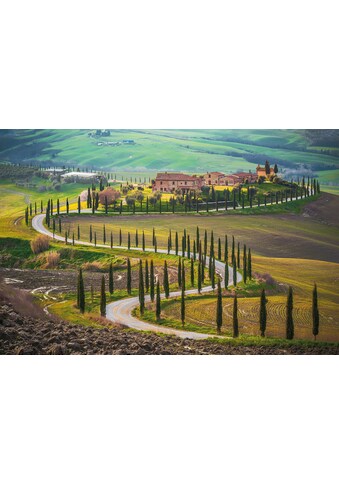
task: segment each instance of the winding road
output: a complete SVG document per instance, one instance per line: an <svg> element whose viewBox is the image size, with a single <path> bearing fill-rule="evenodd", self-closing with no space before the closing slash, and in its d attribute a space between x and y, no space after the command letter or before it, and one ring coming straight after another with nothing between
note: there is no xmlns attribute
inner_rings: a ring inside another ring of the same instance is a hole
<svg viewBox="0 0 339 485"><path fill-rule="evenodd" d="M106 318L115 323L119 323L137 330L161 332L162 333L174 335L182 338L199 339L203 339L213 337L213 335L176 329L149 323L138 319L132 315L133 310L139 305L139 297L131 297L107 304L106 309ZM53 233L46 228L43 223L46 214L42 213L37 215L32 218L32 227L38 232L60 241L65 241L65 237ZM216 271L223 280L225 264L222 261L215 260ZM94 247L94 243L78 240L74 240L74 244ZM185 295L199 294L197 289L185 290ZM170 292L170 298L181 296L181 291ZM233 268L229 265L229 281L233 281ZM202 288L201 292L210 292L214 289L210 286ZM122 249L127 250L127 247L114 245L112 249ZM157 253L168 254L167 250L161 249L157 249ZM97 244L96 247L110 248L110 245ZM237 281L240 282L243 276L237 271ZM154 248L145 248L145 252L154 252ZM150 295L145 295L145 302L150 302ZM141 248L131 247L130 250L141 251ZM209 257L206 255L206 267L209 263ZM175 251L171 250L170 254L175 255ZM87 213L92 211L83 210L82 212ZM165 298L165 294L161 294L161 298ZM181 250L178 255L182 255ZM78 211L69 211L75 213Z"/></svg>

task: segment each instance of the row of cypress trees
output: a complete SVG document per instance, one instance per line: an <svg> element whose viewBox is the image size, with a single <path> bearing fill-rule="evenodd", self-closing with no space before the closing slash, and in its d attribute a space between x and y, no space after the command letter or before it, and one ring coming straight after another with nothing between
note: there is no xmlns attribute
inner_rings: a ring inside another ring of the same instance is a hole
<svg viewBox="0 0 339 485"><path fill-rule="evenodd" d="M292 188L281 193L277 192L268 196L265 195L262 201L258 195L257 200L258 207L263 204L266 206L268 202L272 204L292 200L293 198L300 199L320 193L320 185L318 180L308 180L307 185L303 179L302 184L297 185L294 190ZM233 210L240 206L244 209L245 203L245 197L249 202L251 208L253 204L253 196L252 191L248 187L246 195L241 191L232 190L232 204ZM93 214L99 209L99 193L96 191L92 191L89 186L86 202L87 208L91 208ZM38 212L37 202L28 204L25 210L25 221L28 226L29 222L29 216L32 217L34 211L35 216ZM194 210L199 211L199 207L196 203L196 209L192 208L189 200L189 204L187 204L187 198L184 199L185 212L189 212ZM54 206L53 199L48 199L49 213L49 217L54 215ZM175 213L175 205L174 198L172 203L167 203L166 212L170 212ZM60 216L61 210L60 199L58 198L56 202L55 213ZM227 210L230 199L230 195L229 191L225 190L225 207ZM78 196L77 203L77 209L79 215L82 209L80 196ZM212 196L212 202L216 202L216 210L219 211L219 198ZM69 198L66 198L65 206L67 215L69 212ZM106 196L104 204L105 213L108 214L108 202ZM40 213L44 213L44 203L40 199ZM119 206L119 213L123 213L123 204L121 199ZM149 213L149 203L147 196L146 203L146 213ZM163 212L162 206L160 200L159 209L159 213ZM210 202L208 197L206 204L206 210L209 211L208 203ZM133 205L133 213L137 209ZM47 218L47 208L46 210L46 220ZM200 205L204 206L203 201Z"/></svg>

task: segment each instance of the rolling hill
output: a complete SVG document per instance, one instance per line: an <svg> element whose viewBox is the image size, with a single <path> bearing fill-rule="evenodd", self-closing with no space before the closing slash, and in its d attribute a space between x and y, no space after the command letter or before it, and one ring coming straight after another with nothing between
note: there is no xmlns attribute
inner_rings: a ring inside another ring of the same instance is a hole
<svg viewBox="0 0 339 485"><path fill-rule="evenodd" d="M64 130L46 129L44 130L0 130L0 161L8 161L19 163L70 165L120 172L155 172L159 170L184 170L190 172L204 172L208 170L221 170L225 172L233 172L239 170L254 170L256 164L261 163L268 159L292 173L296 170L312 171L318 175L322 183L335 186L339 185L339 130L111 130Z"/></svg>

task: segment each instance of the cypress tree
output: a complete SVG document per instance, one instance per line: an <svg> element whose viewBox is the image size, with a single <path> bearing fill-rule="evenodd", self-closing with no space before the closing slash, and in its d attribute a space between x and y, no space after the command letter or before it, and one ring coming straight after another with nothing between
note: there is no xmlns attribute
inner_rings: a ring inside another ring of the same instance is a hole
<svg viewBox="0 0 339 485"><path fill-rule="evenodd" d="M131 265L130 260L131 259L127 258L127 291L130 296L131 292L131 286L132 282L131 271Z"/></svg>
<svg viewBox="0 0 339 485"><path fill-rule="evenodd" d="M237 338L239 335L238 313L238 311L237 297L236 293L234 297L233 312L233 338Z"/></svg>
<svg viewBox="0 0 339 485"><path fill-rule="evenodd" d="M105 279L103 274L101 284L101 290L100 309L100 313L102 317L105 317L106 315L106 300L105 283Z"/></svg>
<svg viewBox="0 0 339 485"><path fill-rule="evenodd" d="M187 238L187 257L189 260L191 256L190 249L190 235L188 235Z"/></svg>
<svg viewBox="0 0 339 485"><path fill-rule="evenodd" d="M196 260L196 242L194 239L193 244L193 258L195 262Z"/></svg>
<svg viewBox="0 0 339 485"><path fill-rule="evenodd" d="M319 315L318 302L317 287L315 283L314 286L312 298L312 307L313 331L314 340L316 340L316 338L319 332Z"/></svg>
<svg viewBox="0 0 339 485"><path fill-rule="evenodd" d="M68 239L67 230L65 233L65 243L67 246Z"/></svg>
<svg viewBox="0 0 339 485"><path fill-rule="evenodd" d="M151 260L150 265L150 297L152 302L154 301L155 287L155 285L154 266L153 260Z"/></svg>
<svg viewBox="0 0 339 485"><path fill-rule="evenodd" d="M245 285L247 281L247 260L246 245L244 245L243 250L243 278Z"/></svg>
<svg viewBox="0 0 339 485"><path fill-rule="evenodd" d="M221 243L221 239L219 237L218 240L218 260L221 261L222 259Z"/></svg>
<svg viewBox="0 0 339 485"><path fill-rule="evenodd" d="M128 250L130 250L131 244L130 232L128 232L128 246L127 244Z"/></svg>
<svg viewBox="0 0 339 485"><path fill-rule="evenodd" d="M251 253L251 249L248 250L247 261L247 275L250 280L252 279L252 270Z"/></svg>
<svg viewBox="0 0 339 485"><path fill-rule="evenodd" d="M197 247L199 247L200 235L200 231L198 225L196 228L196 237Z"/></svg>
<svg viewBox="0 0 339 485"><path fill-rule="evenodd" d="M215 259L216 258L212 257L211 275L211 282L212 288L214 291L215 287Z"/></svg>
<svg viewBox="0 0 339 485"><path fill-rule="evenodd" d="M157 239L155 236L155 240L154 249L155 253L157 253Z"/></svg>
<svg viewBox="0 0 339 485"><path fill-rule="evenodd" d="M207 248L207 231L205 228L204 239L204 248L203 252L204 256L204 265L206 264Z"/></svg>
<svg viewBox="0 0 339 485"><path fill-rule="evenodd" d="M57 202L57 215L61 214L60 213L60 201L58 197Z"/></svg>
<svg viewBox="0 0 339 485"><path fill-rule="evenodd" d="M169 256L170 252L170 239L168 235L167 248L167 253Z"/></svg>
<svg viewBox="0 0 339 485"><path fill-rule="evenodd" d="M31 217L33 213L32 208L32 203L30 203L29 208L29 212Z"/></svg>
<svg viewBox="0 0 339 485"><path fill-rule="evenodd" d="M136 228L135 237L135 246L138 247L139 245L139 240L138 231Z"/></svg>
<svg viewBox="0 0 339 485"><path fill-rule="evenodd" d="M198 291L199 295L201 293L202 283L201 267L201 263L199 260L198 265Z"/></svg>
<svg viewBox="0 0 339 485"><path fill-rule="evenodd" d="M286 316L286 338L291 340L294 336L294 331L293 310L293 291L291 285L289 288L287 300L286 311L287 311Z"/></svg>
<svg viewBox="0 0 339 485"><path fill-rule="evenodd" d="M225 239L224 256L224 262L228 262L228 239L227 235L225 235Z"/></svg>
<svg viewBox="0 0 339 485"><path fill-rule="evenodd" d="M72 234L72 245L74 246L75 243L74 232Z"/></svg>
<svg viewBox="0 0 339 485"><path fill-rule="evenodd" d="M183 326L185 322L185 292L184 285L182 285L181 292L181 320ZM183 274L183 278L184 280L184 276Z"/></svg>
<svg viewBox="0 0 339 485"><path fill-rule="evenodd" d="M122 246L122 232L120 228L119 231L119 246Z"/></svg>
<svg viewBox="0 0 339 485"><path fill-rule="evenodd" d="M81 205L80 196L78 196L78 214L82 213L81 212Z"/></svg>
<svg viewBox="0 0 339 485"><path fill-rule="evenodd" d="M184 259L182 262L182 271L181 286L184 290L185 292L186 287L185 272L185 268Z"/></svg>
<svg viewBox="0 0 339 485"><path fill-rule="evenodd" d="M237 267L240 268L240 244L238 241L237 248Z"/></svg>
<svg viewBox="0 0 339 485"><path fill-rule="evenodd" d="M103 226L103 244L106 244L106 232L105 223Z"/></svg>
<svg viewBox="0 0 339 485"><path fill-rule="evenodd" d="M145 235L143 230L142 235L142 250L145 251Z"/></svg>
<svg viewBox="0 0 339 485"><path fill-rule="evenodd" d="M81 313L84 313L85 309L85 296L84 283L83 278L82 269L79 270L78 283L78 306L80 310Z"/></svg>
<svg viewBox="0 0 339 485"><path fill-rule="evenodd" d="M157 281L156 290L156 319L159 320L161 315L161 302L160 291L160 287L159 280Z"/></svg>
<svg viewBox="0 0 339 485"><path fill-rule="evenodd" d="M172 233L170 228L169 233L169 246L171 250L172 248Z"/></svg>
<svg viewBox="0 0 339 485"><path fill-rule="evenodd" d="M179 251L178 245L179 247L178 238L178 233L176 230L175 239L175 254L178 255L178 249Z"/></svg>
<svg viewBox="0 0 339 485"><path fill-rule="evenodd" d="M142 265L142 261L140 258L139 263L139 298L140 310L140 314L143 315L145 307L145 298L144 287L143 270Z"/></svg>
<svg viewBox="0 0 339 485"><path fill-rule="evenodd" d="M28 227L29 221L29 210L27 205L25 212L25 222ZM49 218L48 216L47 218L47 212L46 215L46 221L49 227ZM48 215L49 217L49 213Z"/></svg>
<svg viewBox="0 0 339 485"><path fill-rule="evenodd" d="M182 238L182 256L185 257L185 239L183 235Z"/></svg>
<svg viewBox="0 0 339 485"><path fill-rule="evenodd" d="M91 208L91 196L90 187L88 187L87 198L87 208Z"/></svg>
<svg viewBox="0 0 339 485"><path fill-rule="evenodd" d="M77 237L79 241L80 239L80 227L78 223L77 228Z"/></svg>
<svg viewBox="0 0 339 485"><path fill-rule="evenodd" d="M55 218L53 218L52 230L53 234L53 239L55 234L55 228L56 230L55 225Z"/></svg>
<svg viewBox="0 0 339 485"><path fill-rule="evenodd" d="M181 260L181 259L179 256L178 269L178 287L181 288L182 281L181 277L182 278Z"/></svg>
<svg viewBox="0 0 339 485"><path fill-rule="evenodd" d="M229 281L229 269L227 261L225 264L224 273L224 283L225 289L228 289Z"/></svg>
<svg viewBox="0 0 339 485"><path fill-rule="evenodd" d="M113 243L113 234L111 230L110 235L110 246L112 250L114 244Z"/></svg>
<svg viewBox="0 0 339 485"><path fill-rule="evenodd" d="M53 201L51 198L50 203L50 213L52 217L53 215Z"/></svg>
<svg viewBox="0 0 339 485"><path fill-rule="evenodd" d="M62 229L62 222L60 217L58 221L59 223L59 232L61 235Z"/></svg>
<svg viewBox="0 0 339 485"><path fill-rule="evenodd" d="M92 225L90 225L89 236L90 241L92 244L93 234Z"/></svg>
<svg viewBox="0 0 339 485"><path fill-rule="evenodd" d="M233 263L233 286L236 287L237 285L237 268L236 261L234 258Z"/></svg>
<svg viewBox="0 0 339 485"><path fill-rule="evenodd" d="M169 292L170 294L169 288L169 284L168 269L166 260L165 259L164 266L164 279L163 284L164 288L165 296L168 300L169 297Z"/></svg>
<svg viewBox="0 0 339 485"><path fill-rule="evenodd" d="M235 258L235 243L234 236L232 236L232 248L231 257L232 265Z"/></svg>
<svg viewBox="0 0 339 485"><path fill-rule="evenodd" d="M149 270L148 261L146 258L145 265L145 288L146 292L149 292Z"/></svg>
<svg viewBox="0 0 339 485"><path fill-rule="evenodd" d="M220 280L218 280L217 291L217 305L216 318L217 330L218 334L221 334L221 329L223 320L222 313L222 294Z"/></svg>
<svg viewBox="0 0 339 485"><path fill-rule="evenodd" d="M69 214L69 201L67 197L66 200L66 213Z"/></svg>
<svg viewBox="0 0 339 485"><path fill-rule="evenodd" d="M153 226L152 235L152 244L154 247L155 243L155 230Z"/></svg>
<svg viewBox="0 0 339 485"><path fill-rule="evenodd" d="M43 209L44 211L43 206L43 202L41 199L40 206L40 213L43 213Z"/></svg>
<svg viewBox="0 0 339 485"><path fill-rule="evenodd" d="M265 337L266 326L267 318L267 312L266 305L268 300L266 298L265 291L266 290L262 289L260 303L260 332L262 337Z"/></svg>
<svg viewBox="0 0 339 485"><path fill-rule="evenodd" d="M94 234L94 244L96 248L97 242L97 236L95 231Z"/></svg>
<svg viewBox="0 0 339 485"><path fill-rule="evenodd" d="M112 295L114 291L114 287L113 270L113 265L111 261L109 268L109 293Z"/></svg>
<svg viewBox="0 0 339 485"><path fill-rule="evenodd" d="M194 287L194 262L193 258L191 258L190 271L191 286Z"/></svg>

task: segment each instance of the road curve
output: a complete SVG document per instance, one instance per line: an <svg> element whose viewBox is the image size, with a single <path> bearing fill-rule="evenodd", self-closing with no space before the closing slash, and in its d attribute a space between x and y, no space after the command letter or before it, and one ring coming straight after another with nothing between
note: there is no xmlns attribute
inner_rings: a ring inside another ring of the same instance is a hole
<svg viewBox="0 0 339 485"><path fill-rule="evenodd" d="M154 331L177 336L182 338L199 339L203 339L213 337L213 335L176 329L149 323L136 318L132 315L132 311L139 305L139 297L130 297L110 303L106 307L106 318L115 323L119 323L134 329L146 331ZM45 218L45 214L38 214L32 218L32 227L38 232L60 241L65 241L65 237L53 233L44 226L43 222ZM215 260L216 271L223 280L224 274L225 263ZM74 240L74 244L94 247L94 243L78 240ZM185 290L185 295L198 294L198 289ZM181 291L170 292L170 298L181 296ZM229 280L233 282L233 268L229 265ZM209 292L213 290L211 286L201 288L201 292ZM114 245L112 249L128 249L127 247ZM110 248L110 245L97 244L95 247ZM162 249L157 249L157 253L168 254L166 250ZM237 271L237 281L240 282L243 276ZM154 252L154 248L145 248L145 252ZM142 248L131 247L130 250L142 251ZM145 302L150 302L150 295L145 295ZM206 255L206 267L209 263L209 257ZM170 254L175 255L175 251L171 250ZM164 298L166 294L162 294L161 297ZM178 255L182 255L181 250Z"/></svg>

